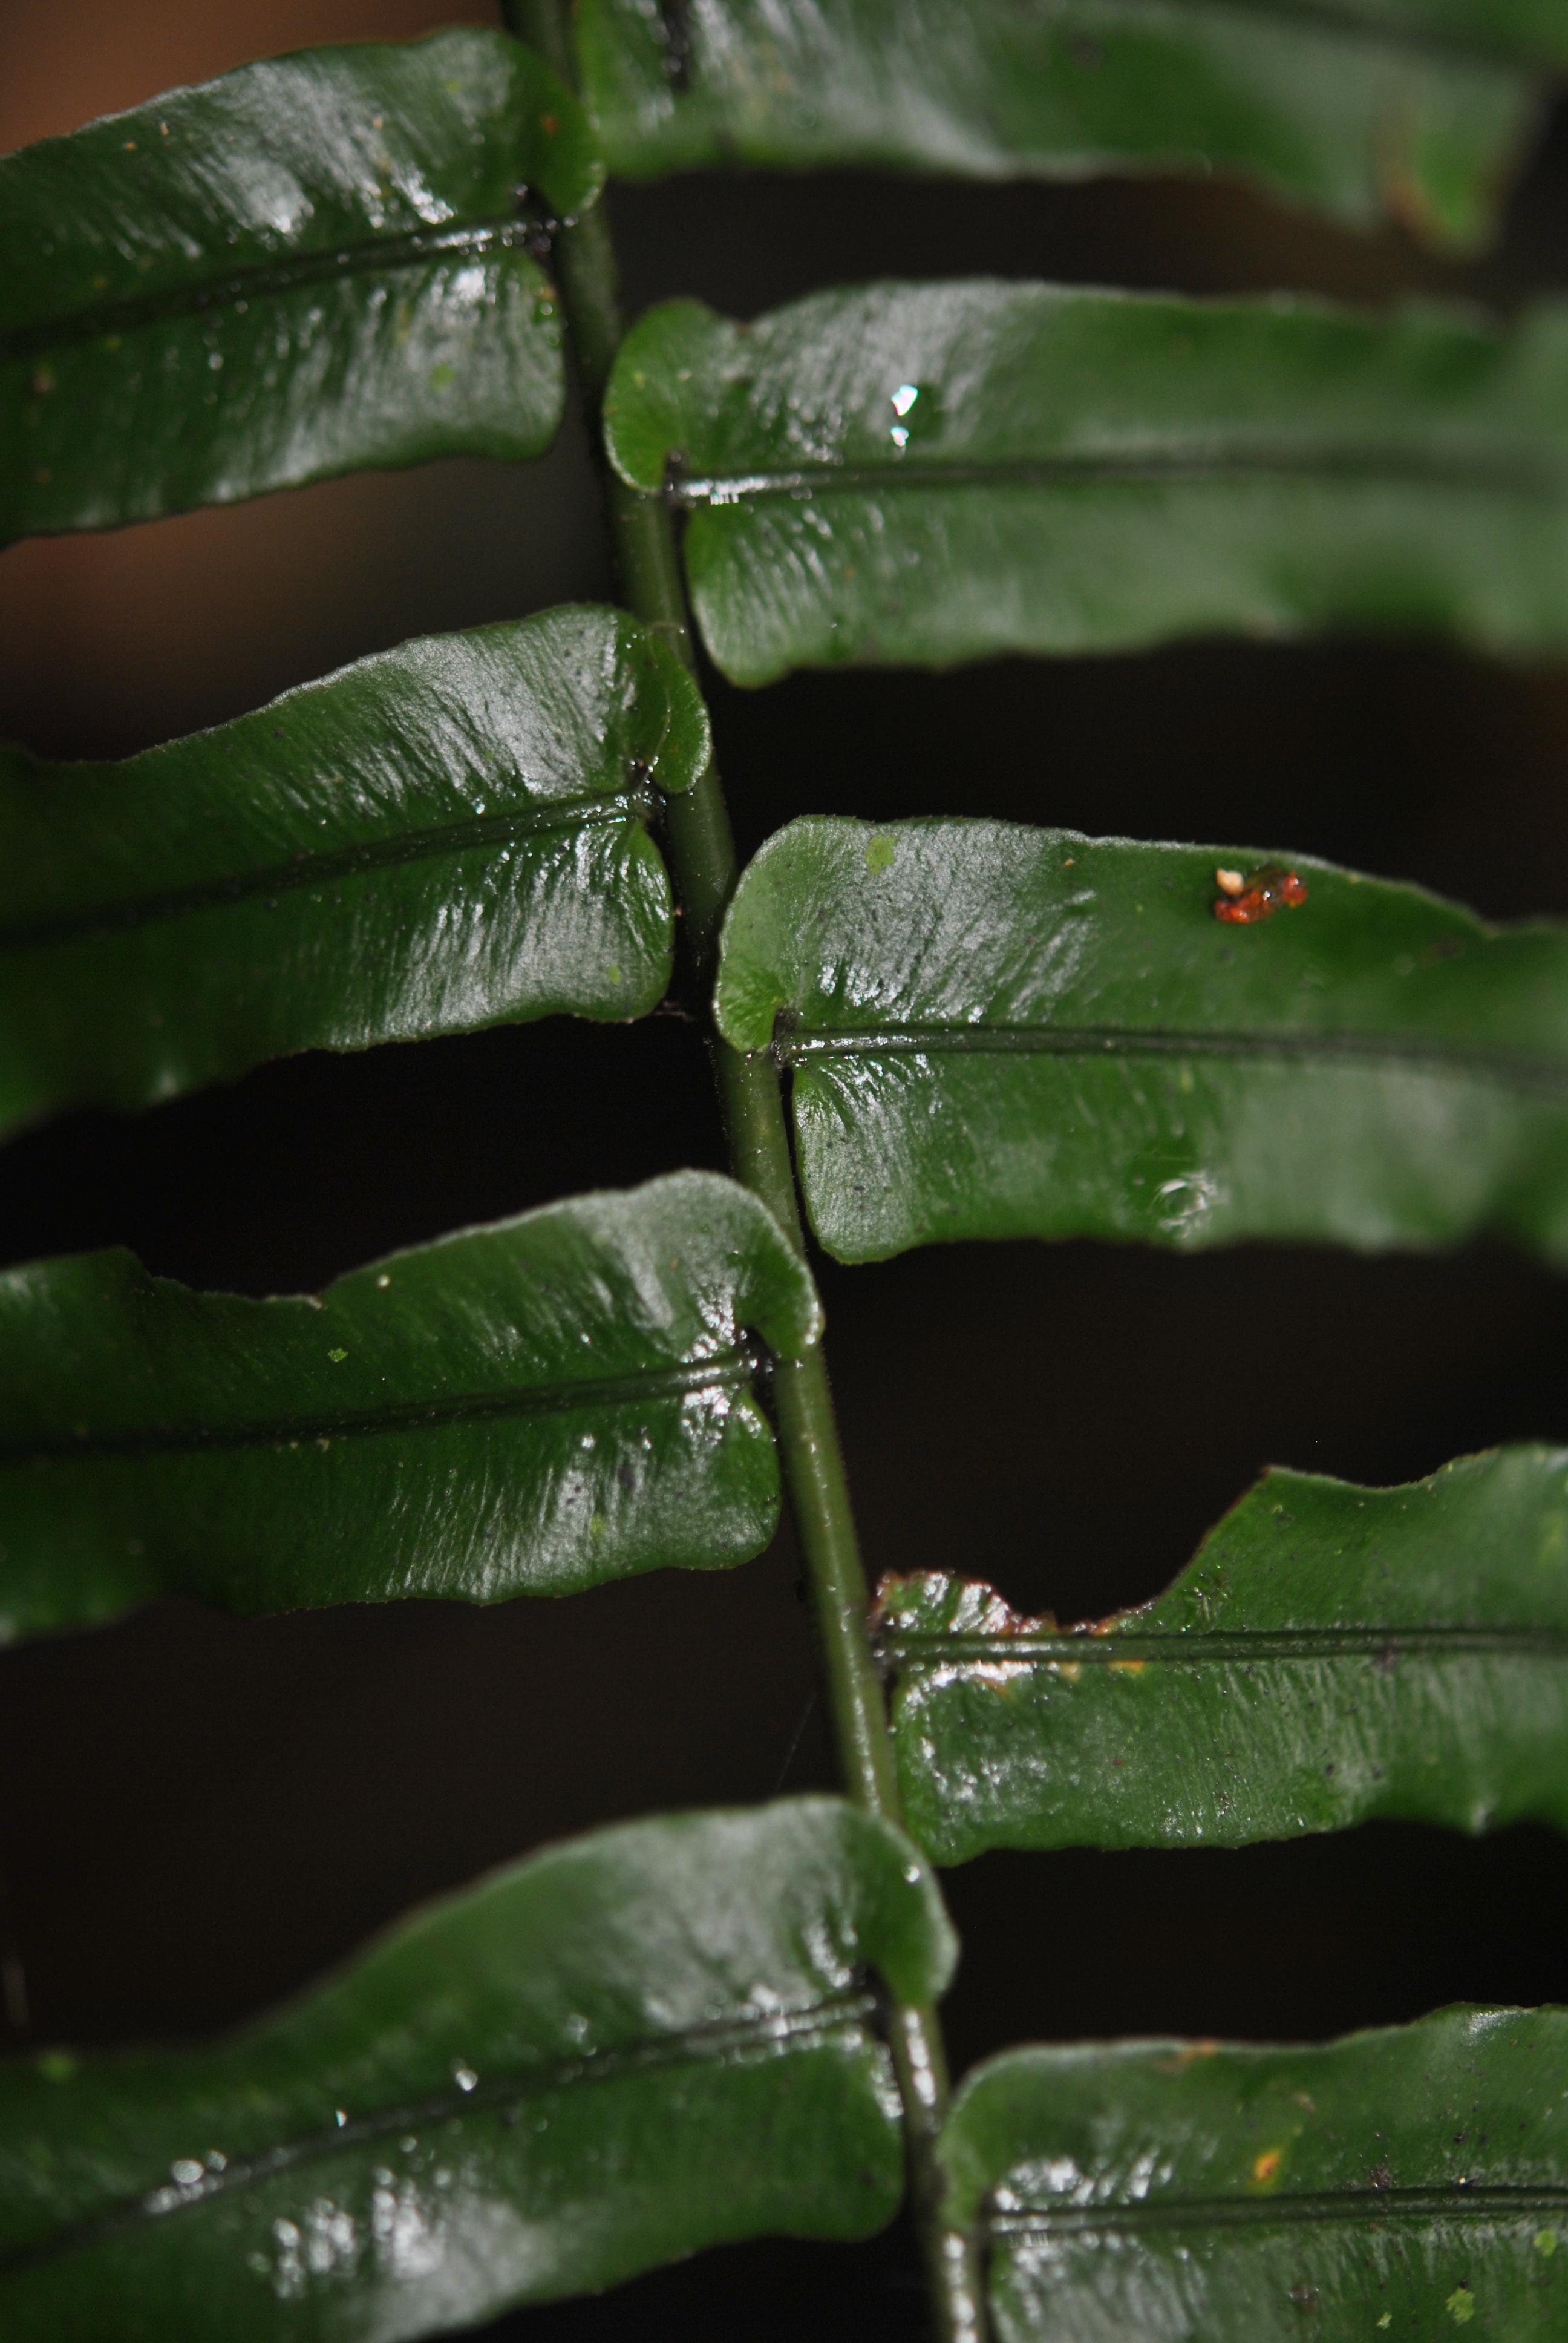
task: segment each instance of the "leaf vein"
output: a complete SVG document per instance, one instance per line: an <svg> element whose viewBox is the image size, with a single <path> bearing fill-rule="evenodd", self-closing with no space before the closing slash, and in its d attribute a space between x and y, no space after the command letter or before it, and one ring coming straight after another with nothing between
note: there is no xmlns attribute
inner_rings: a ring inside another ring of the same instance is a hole
<svg viewBox="0 0 1568 2343"><path fill-rule="evenodd" d="M519 809L364 841L325 853L301 853L290 861L27 922L0 925L0 950L17 951L46 948L140 927L375 870L438 859L477 848L517 842L551 832L652 817L652 793L636 790L528 809Z"/></svg>
<svg viewBox="0 0 1568 2343"><path fill-rule="evenodd" d="M1407 1654L1442 1657L1510 1655L1568 1658L1568 1629L1527 1625L1346 1625L1318 1629L1113 1634L1096 1635L919 1632L887 1633L879 1639L879 1651L895 1669L987 1668L1015 1663L1114 1666L1131 1660L1186 1665L1306 1662L1364 1655L1391 1664Z"/></svg>
<svg viewBox="0 0 1568 2343"><path fill-rule="evenodd" d="M1445 2187L1322 2190L1255 2199L1201 2197L1106 2207L1037 2207L989 2212L986 2224L992 2236L1029 2237L1079 2234L1095 2236L1110 2230L1185 2229L1196 2227L1289 2227L1373 2221L1494 2220L1568 2213L1568 2187L1473 2186L1458 2179Z"/></svg>
<svg viewBox="0 0 1568 2343"><path fill-rule="evenodd" d="M0 332L0 362L28 358L69 344L136 331L150 325L178 320L246 299L279 297L301 287L342 277L410 268L434 258L479 256L493 251L532 247L541 234L537 223L519 217L448 225L319 251L303 252L264 264L226 271L211 278L45 318Z"/></svg>
<svg viewBox="0 0 1568 2343"><path fill-rule="evenodd" d="M352 2118L228 2164L192 2185L164 2184L50 2236L0 2253L0 2279L65 2257L116 2234L262 2185L282 2174L417 2126L447 2120L480 2108L508 2109L579 2084L601 2083L685 2065L726 2064L830 2041L836 2034L863 2040L878 2006L874 1996L864 1991L830 1996L809 2006L692 2028L628 2048L552 2062L533 2072L481 2080L467 2092L455 2084L449 2090Z"/></svg>
<svg viewBox="0 0 1568 2343"><path fill-rule="evenodd" d="M216 1428L181 1425L0 1443L0 1470L145 1454L299 1444L311 1441L367 1436L511 1416L558 1413L618 1405L747 1385L759 1365L760 1351L748 1346L665 1367L493 1393L470 1393L434 1399L391 1402L377 1409L331 1411Z"/></svg>
<svg viewBox="0 0 1568 2343"><path fill-rule="evenodd" d="M791 1067L819 1059L930 1054L1033 1054L1091 1059L1108 1056L1198 1059L1363 1060L1550 1090L1568 1089L1568 1058L1562 1061L1432 1035L1291 1029L1196 1031L978 1022L817 1031L780 1029L771 1047L779 1064Z"/></svg>

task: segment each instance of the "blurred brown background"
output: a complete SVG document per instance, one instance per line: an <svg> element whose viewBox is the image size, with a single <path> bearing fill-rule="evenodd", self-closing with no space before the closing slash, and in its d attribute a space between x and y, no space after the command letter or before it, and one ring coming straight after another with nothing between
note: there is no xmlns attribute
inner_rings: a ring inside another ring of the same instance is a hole
<svg viewBox="0 0 1568 2343"><path fill-rule="evenodd" d="M727 1578L668 1575L559 1604L387 1607L237 1624L180 1604L0 1657L0 1931L10 2043L190 2032L231 2019L305 1978L414 1900L557 1835L631 1812L828 1783L831 1760L814 1715L790 1757L811 1674L793 1558L784 1539L762 1564ZM824 1268L832 1358L869 1560L875 1569L959 1565L1068 1619L1151 1595L1265 1460L1389 1482L1504 1436L1568 1437L1568 1298L1555 1280L1494 1248L1428 1262L1254 1249L1203 1260L1013 1246L933 1252L852 1274ZM977 811L1135 834L1246 839L1425 880L1496 916L1568 911L1568 675L1484 666L1423 646L1199 647L1142 659L983 668L948 677L803 677L756 697L711 682L722 761L746 849L794 811ZM22 1139L0 1159L0 1259L127 1242L157 1271L256 1292L316 1283L383 1250L568 1192L719 1158L701 1047L689 1026L665 1019L620 1031L560 1023L352 1058L305 1058L136 1119L84 1113ZM0 556L0 731L54 755L119 755L252 707L283 688L398 639L609 591L582 435L573 427L544 464L518 470L469 462L360 478L106 536L25 544ZM950 2018L959 2064L1018 2037L1148 2030L1312 2037L1463 1998L1568 1999L1568 1848L1533 1829L1475 1843L1383 1825L1335 1839L1231 1854L988 1858L949 1880L968 1950ZM1505 307L1568 277L1568 126L1559 120L1513 205L1502 249L1480 270L1446 270L1395 235L1361 240L1315 228L1225 186L977 187L884 179L688 181L613 194L630 308L681 291L743 316L831 280L989 272L1211 291L1292 286L1366 301L1443 290ZM0 19L0 150L290 45L420 31L487 12L421 0L9 1ZM914 2336L920 2312L903 2239L862 2252L766 2246L711 2257L604 2299L503 2321L508 2338Z"/></svg>

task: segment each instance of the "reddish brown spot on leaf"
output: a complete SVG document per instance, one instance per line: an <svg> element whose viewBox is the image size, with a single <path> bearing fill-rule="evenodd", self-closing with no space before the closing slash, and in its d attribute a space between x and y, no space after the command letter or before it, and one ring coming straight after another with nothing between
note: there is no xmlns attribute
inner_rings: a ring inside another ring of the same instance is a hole
<svg viewBox="0 0 1568 2343"><path fill-rule="evenodd" d="M1256 924L1267 920L1282 906L1295 907L1306 901L1307 889L1296 873L1279 865L1268 864L1251 873L1237 886L1237 873L1226 870L1217 871L1216 879L1222 890L1212 905L1214 918L1230 923Z"/></svg>

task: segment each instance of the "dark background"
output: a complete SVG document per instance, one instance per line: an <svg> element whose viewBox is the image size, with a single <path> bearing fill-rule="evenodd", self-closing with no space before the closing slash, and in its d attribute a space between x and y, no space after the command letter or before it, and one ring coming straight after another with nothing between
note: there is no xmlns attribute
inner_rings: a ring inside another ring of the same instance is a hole
<svg viewBox="0 0 1568 2343"><path fill-rule="evenodd" d="M557 1835L630 1813L830 1784L832 1759L815 1714L789 1755L810 1687L809 1638L787 1535L763 1562L727 1577L668 1574L556 1604L365 1608L238 1624L180 1603L0 1656L0 2045L188 2034L228 2022L297 1985L413 1902ZM1265 1461L1389 1483L1503 1437L1568 1439L1568 1293L1550 1275L1496 1248L1426 1261L1256 1247L1192 1261L1082 1246L934 1249L879 1268L822 1271L841 1419L870 1568L962 1568L1068 1620L1151 1596ZM708 680L742 850L794 813L970 811L1140 835L1245 840L1426 881L1496 917L1568 912L1568 675L1478 663L1429 646L1201 646L1141 658L986 666L947 676L803 676L756 696ZM314 1285L380 1252L568 1192L721 1159L706 1066L695 1029L666 1017L628 1030L564 1023L277 1066L136 1118L78 1113L19 1140L0 1159L0 1260L127 1242L156 1271L252 1293ZM53 755L116 756L251 708L283 688L397 640L608 591L582 432L531 468L457 463L339 482L111 535L27 543L0 557L0 731ZM1477 1842L1382 1825L1334 1838L1231 1853L990 1856L948 1877L966 1957L947 2014L957 2066L1015 2039L1145 2031L1312 2038L1465 1999L1568 2000L1568 1847L1531 1828ZM1509 306L1568 277L1568 121L1558 119L1483 269L1446 268L1395 234L1352 239L1219 185L998 188L860 177L694 179L612 195L630 309L683 292L744 317L825 282L986 272L1218 292L1287 286L1376 303L1418 288ZM487 12L413 0L8 1L0 25L0 150L302 42L417 32ZM916 2337L921 2315L906 2238L859 2250L768 2244L711 2255L598 2301L517 2315L491 2331L527 2343L624 2338Z"/></svg>

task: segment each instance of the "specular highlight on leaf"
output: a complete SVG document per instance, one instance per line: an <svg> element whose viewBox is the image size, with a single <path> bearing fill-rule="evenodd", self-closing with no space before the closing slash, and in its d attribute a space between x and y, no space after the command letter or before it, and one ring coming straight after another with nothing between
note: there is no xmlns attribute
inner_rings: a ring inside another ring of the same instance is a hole
<svg viewBox="0 0 1568 2343"><path fill-rule="evenodd" d="M0 2067L0 2308L8 2343L53 2343L88 2318L100 2343L202 2343L217 2333L243 2343L408 2338L475 2324L510 2306L599 2288L704 2246L766 2233L855 2238L885 2225L900 2201L903 2147L890 2059L874 2026L876 1980L921 2000L946 1985L955 1950L934 1885L906 1839L838 1799L804 1798L754 1809L668 1816L601 1831L546 1851L406 1920L346 1971L223 2045L122 2055L45 2053Z"/></svg>
<svg viewBox="0 0 1568 2343"><path fill-rule="evenodd" d="M452 27L417 44L358 44L263 61L0 159L0 235L10 256L0 306L0 542L27 534L111 527L370 466L401 466L459 453L519 459L548 447L564 408L564 377L556 295L528 246L534 232L521 198L566 215L592 203L603 175L584 116L569 91L528 50L497 32Z"/></svg>
<svg viewBox="0 0 1568 2343"><path fill-rule="evenodd" d="M559 1594L654 1568L732 1566L762 1551L778 1517L779 1479L771 1433L752 1392L763 1346L791 1356L818 1339L819 1309L806 1268L760 1202L729 1180L690 1171L625 1192L585 1196L388 1257L338 1280L321 1295L259 1300L198 1292L148 1274L123 1250L42 1262L0 1274L0 1626L5 1637L89 1624L162 1594L180 1592L240 1614L420 1595L487 1603L527 1593Z"/></svg>
<svg viewBox="0 0 1568 2343"><path fill-rule="evenodd" d="M1430 304L1376 317L1304 300L1211 301L980 279L821 292L740 327L687 300L652 310L626 338L606 402L608 445L623 478L648 490L665 485L690 508L685 555L694 607L714 660L733 681L760 685L798 666L916 663L941 668L1008 651L1072 655L1216 632L1288 637L1331 628L1438 634L1503 652L1553 652L1568 639L1568 309L1544 304L1503 330Z"/></svg>
<svg viewBox="0 0 1568 2343"><path fill-rule="evenodd" d="M1473 1832L1528 1819L1568 1827L1568 1450L1522 1445L1454 1462L1423 1483L1377 1490L1275 1468L1221 1520L1171 1588L1151 1604L1071 1630L1016 1614L985 1584L937 1572L883 1580L878 1642L892 1682L892 1723L908 1825L937 1862L960 1863L990 1847L1232 1845L1392 1817Z"/></svg>
<svg viewBox="0 0 1568 2343"><path fill-rule="evenodd" d="M769 840L747 870L729 915L716 1003L721 1031L739 1050L772 1049L791 1071L799 1172L812 1223L827 1250L844 1260L879 1259L918 1243L961 1238L1093 1236L1190 1248L1253 1238L1332 1242L1364 1249L1440 1246L1489 1230L1558 1261L1568 1259L1568 933L1544 923L1497 930L1422 891L1295 858L1309 900L1253 926L1216 921L1217 870L1248 872L1266 859L1253 850L1135 842L961 818L886 826L806 817Z"/></svg>
<svg viewBox="0 0 1568 2343"><path fill-rule="evenodd" d="M111 765L51 764L18 749L0 749L0 1128L81 1100L142 1106L276 1056L312 1048L348 1049L563 1012L618 1020L648 1013L667 989L674 941L670 883L646 827L661 796L689 789L709 757L706 711L673 655L624 614L588 606L406 646L367 659L228 724Z"/></svg>
<svg viewBox="0 0 1568 2343"><path fill-rule="evenodd" d="M1161 2040L1007 2051L972 2071L960 2089L942 2141L958 2219L977 2222L988 2243L990 2309L998 2343L1105 2343L1114 2336L1225 2343L1292 2343L1305 2331L1332 2343L1387 2332L1436 2336L1476 2318L1492 2333L1542 2343L1562 2333L1568 2195L1562 2107L1568 2083L1568 2012L1458 2006L1405 2026L1358 2034L1328 2046L1280 2047Z"/></svg>

